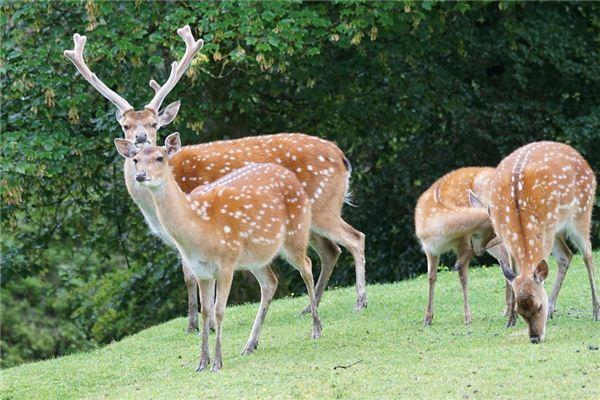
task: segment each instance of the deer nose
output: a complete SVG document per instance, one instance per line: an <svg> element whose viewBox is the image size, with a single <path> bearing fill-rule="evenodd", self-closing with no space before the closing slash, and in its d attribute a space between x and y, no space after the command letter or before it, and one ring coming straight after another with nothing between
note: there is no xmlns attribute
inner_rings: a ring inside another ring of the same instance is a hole
<svg viewBox="0 0 600 400"><path fill-rule="evenodd" d="M144 182L146 179L146 173L145 171L141 171L136 174L136 181L140 182Z"/></svg>
<svg viewBox="0 0 600 400"><path fill-rule="evenodd" d="M536 335L535 336L531 336L530 339L531 343L532 343L536 344L540 342L540 336Z"/></svg>
<svg viewBox="0 0 600 400"><path fill-rule="evenodd" d="M147 140L147 136L145 132L141 133L136 133L135 137L136 143L145 143Z"/></svg>

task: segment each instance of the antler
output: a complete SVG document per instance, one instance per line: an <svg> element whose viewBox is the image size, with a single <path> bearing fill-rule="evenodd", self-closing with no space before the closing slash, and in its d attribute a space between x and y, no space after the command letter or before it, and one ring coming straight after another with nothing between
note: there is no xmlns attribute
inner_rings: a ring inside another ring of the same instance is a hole
<svg viewBox="0 0 600 400"><path fill-rule="evenodd" d="M162 103L166 97L172 90L183 75L191 63L192 59L197 52L202 48L204 43L202 39L195 41L188 24L186 26L177 30L178 35L184 40L186 47L185 53L180 62L174 62L172 63L170 75L168 79L162 87L154 80L150 80L150 86L155 90L155 97L144 107L146 108L158 111Z"/></svg>
<svg viewBox="0 0 600 400"><path fill-rule="evenodd" d="M123 112L133 109L133 108L127 101L105 85L89 68L84 61L83 54L84 48L87 38L76 33L73 37L74 43L74 50L65 50L63 53L76 67L79 72L90 84L106 98L114 104Z"/></svg>

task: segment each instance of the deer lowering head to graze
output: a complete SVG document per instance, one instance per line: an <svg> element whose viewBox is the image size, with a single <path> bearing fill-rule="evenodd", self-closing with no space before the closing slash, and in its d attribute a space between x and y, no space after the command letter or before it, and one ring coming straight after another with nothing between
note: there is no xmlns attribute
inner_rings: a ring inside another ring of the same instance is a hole
<svg viewBox="0 0 600 400"><path fill-rule="evenodd" d="M514 291L517 311L527 323L531 342L536 343L544 340L549 305L544 283L548 275L547 259L555 244L555 236L566 234L582 252L589 276L592 294L593 316L595 320L600 320L600 305L596 293L590 236L591 215L596 186L596 177L586 161L575 149L567 145L553 142L535 142L518 149L503 160L496 170L492 184L490 214L495 231L502 240L519 272L515 274L509 266L501 264L504 274ZM554 289L559 289L563 277L560 273Z"/></svg>
<svg viewBox="0 0 600 400"><path fill-rule="evenodd" d="M479 206L479 200L474 197L475 193L480 199L487 199L489 191L489 185L494 172L494 168L476 167L458 169L447 174L438 180L419 197L415 212L415 224L416 232L427 258L429 281L429 299L424 321L424 325L430 325L433 317L433 304L434 288L437 276L437 268L440 256L444 253L451 250L457 252L457 259L454 269L458 270L463 292L464 308L464 324L470 324L472 317L468 299L468 268L470 260L474 255L482 255L485 251L487 243L495 236L486 209ZM494 256L501 258L503 253L498 251ZM477 204L472 203L477 200Z"/></svg>
<svg viewBox="0 0 600 400"><path fill-rule="evenodd" d="M150 190L161 224L175 242L180 254L199 282L202 299L212 295L209 282L216 279L216 341L213 371L219 370L222 365L221 340L223 317L235 269L250 270L256 277L261 287L261 303L251 334L243 353L248 354L256 349L262 324L277 286L277 279L269 265L273 258L280 252L300 273L306 285L313 319L312 338L319 338L321 331L321 324L317 312L310 258L306 255L311 217L311 203L296 176L285 168L274 164L252 164L236 170L209 184L197 188L187 195L183 192L175 180L168 162L168 149L164 147L146 146L140 151L132 141L117 138L115 142L120 154L134 161L136 181ZM209 302L201 301L201 312L203 321L202 338L202 349L199 370L206 368L210 361L208 349L209 309L204 305ZM177 141L177 132L168 138L168 142Z"/></svg>
<svg viewBox="0 0 600 400"><path fill-rule="evenodd" d="M365 275L364 235L342 220L341 213L351 172L349 163L339 148L329 141L302 134L279 134L182 147L169 162L176 171L176 180L185 192L189 192L199 185L216 180L233 170L249 163L268 162L283 165L297 175L312 202L311 247L317 252L322 264L316 291L317 302L320 301L341 251L337 245L340 244L349 250L355 261L357 300L354 309L361 310L367 306ZM139 147L156 144L156 130L172 121L179 109L179 102L173 103L157 116L159 120L148 120L148 109L158 109L158 100L150 103L143 112L126 113L130 107L127 102L106 87L89 71L83 60L83 47L86 38L75 34L75 50L65 52L91 84L119 108L118 117L127 139L136 141L139 132ZM146 188L139 185L132 174L132 160L125 160L125 177L128 190L132 198L142 211L152 231L169 243L168 236L160 226L153 203ZM194 299L197 295L194 281L184 266L189 302L189 331L197 325ZM186 55L178 67L179 72L193 56L192 50L200 46L191 46L195 42L188 27L177 30L188 45ZM161 103L165 95L163 88L168 85L159 86L154 80L150 82L157 95L163 91L159 98ZM136 124L119 116L128 117L139 116ZM181 77L182 72L175 75L172 70L172 77Z"/></svg>

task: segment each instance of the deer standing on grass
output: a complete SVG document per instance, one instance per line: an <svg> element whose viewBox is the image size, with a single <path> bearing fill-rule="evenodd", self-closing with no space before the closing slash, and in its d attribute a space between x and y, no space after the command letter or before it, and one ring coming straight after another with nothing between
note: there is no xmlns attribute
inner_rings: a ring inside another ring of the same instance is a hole
<svg viewBox="0 0 600 400"><path fill-rule="evenodd" d="M253 272L261 287L261 301L251 334L242 354L252 353L257 347L261 327L277 287L277 279L270 267L271 260L280 252L300 273L306 285L313 319L312 338L318 338L321 333L321 322L318 316L310 258L306 254L308 244L311 215L310 201L297 177L285 168L275 164L252 164L236 170L214 182L197 188L189 194L185 194L174 179L168 160L169 147L146 146L140 151L134 143L125 139L114 139L120 155L133 160L136 180L148 189L154 201L160 223L174 241L184 261L192 271L200 286L202 318L203 322L201 355L198 371L205 369L210 362L208 347L209 315L211 310L206 306L212 293L212 280L216 280L216 342L212 371L218 371L222 366L221 338L223 317L232 282L234 270L244 269ZM169 136L167 143L179 141L178 132Z"/></svg>
<svg viewBox="0 0 600 400"><path fill-rule="evenodd" d="M472 316L468 300L468 268L471 258L475 255L481 256L485 251L487 243L495 237L487 211L474 205L475 198L468 194L472 192L483 195L489 191L489 186L494 173L494 168L478 167L469 167L453 171L440 178L420 196L415 211L415 224L416 232L427 258L429 285L429 297L423 325L431 325L433 317L433 299L439 259L442 254L452 250L457 253L457 260L453 269L458 271L463 293L464 309L464 324L471 324ZM495 246L490 252L499 259L503 259L505 253L498 250L504 250L499 246Z"/></svg>
<svg viewBox="0 0 600 400"><path fill-rule="evenodd" d="M492 183L490 214L495 231L506 247L510 256L509 260L519 269L517 275L509 265L501 263L504 275L514 291L516 310L527 323L529 336L532 343L544 341L548 313L554 306L569 263L560 262L556 281L549 301L543 284L548 275L547 259L553 248L557 248L555 238L566 234L582 252L589 278L592 296L593 318L600 321L600 304L596 292L590 235L591 216L596 186L596 178L588 163L577 151L568 145L552 142L535 142L519 148L503 160L497 168ZM563 247L564 241L557 246ZM567 247L565 251L571 257Z"/></svg>
<svg viewBox="0 0 600 400"><path fill-rule="evenodd" d="M321 271L316 290L316 300L320 301L341 251L338 243L350 251L355 261L357 300L354 309L361 310L367 306L366 284L365 279L364 234L350 226L341 218L341 211L348 188L351 168L342 151L332 142L302 134L279 134L182 147L180 154L169 162L177 172L175 179L186 193L203 183L212 182L237 168L253 162L269 162L282 165L295 173L300 180L312 203L312 214L310 244L321 260ZM173 63L169 78L163 86L151 79L150 84L156 95L141 111L135 111L127 101L109 88L88 68L83 57L86 37L74 34L74 49L65 51L65 56L70 59L84 78L105 97L118 107L117 119L123 130L126 139L135 141L137 146L156 145L158 129L172 122L181 106L179 101L170 104L163 111L159 112L162 103L189 66L195 53L202 47L202 40L195 41L188 25L176 31L186 44L186 51L180 62ZM141 210L152 232L174 247L174 243L160 224L149 191L134 180L132 160L127 159L124 166L126 186L131 197ZM197 285L187 266L182 264L188 295L189 332L197 328Z"/></svg>

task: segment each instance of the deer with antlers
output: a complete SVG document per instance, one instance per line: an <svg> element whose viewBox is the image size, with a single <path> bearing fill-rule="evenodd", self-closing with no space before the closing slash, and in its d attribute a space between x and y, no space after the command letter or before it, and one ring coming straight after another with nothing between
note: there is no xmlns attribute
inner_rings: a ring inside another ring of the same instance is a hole
<svg viewBox="0 0 600 400"><path fill-rule="evenodd" d="M549 272L547 261L550 252L558 246L555 238L559 236L562 242L558 244L559 249L563 246L562 235L567 235L582 253L589 277L592 297L593 318L600 321L600 303L597 298L590 235L591 216L596 186L596 178L588 163L576 150L567 145L554 142L535 142L519 148L503 160L497 168L493 178L489 210L494 229L508 251L511 261L518 270L517 275L511 266L501 263L504 276L511 286L515 295L515 309L527 323L530 341L535 344L544 340L548 313L554 307L568 264L559 262L559 270L549 304L544 284Z"/></svg>
<svg viewBox="0 0 600 400"><path fill-rule="evenodd" d="M349 162L338 147L331 142L304 134L279 134L203 144L183 147L169 163L177 171L175 178L184 191L189 192L199 185L214 181L235 169L254 162L269 162L282 165L297 175L310 199L312 207L310 246L317 252L321 262L321 271L316 288L316 298L319 303L341 251L338 244L343 246L351 252L355 263L357 300L354 308L359 311L367 306L364 248L365 236L342 219L341 211L347 192L351 170ZM106 86L86 65L83 56L86 37L74 34L75 49L64 52L87 81L118 108L117 119L123 130L126 139L134 141L138 147L156 144L158 129L170 123L176 116L181 102L174 102L159 112L162 103L189 66L195 53L202 47L202 40L195 40L188 25L176 31L186 44L186 51L180 62L174 62L167 82L162 86L152 79L149 84L155 90L155 96L142 111L135 111L127 101ZM132 159L126 159L124 169L125 181L129 193L142 212L151 230L169 244L175 244L161 225L148 189L134 180ZM189 331L197 329L197 284L184 262L182 266L188 292Z"/></svg>
<svg viewBox="0 0 600 400"><path fill-rule="evenodd" d="M457 252L457 260L453 268L458 271L463 293L464 313L464 324L470 324L472 319L468 298L468 268L471 258L475 255L481 256L486 250L486 246L495 236L487 211L479 207L480 201L476 194L486 199L494 172L494 168L484 167L468 167L452 171L439 179L420 196L415 211L415 222L416 234L426 255L429 281L429 297L423 325L431 325L433 317L433 299L439 259L444 252L451 251ZM507 255L501 245L489 246L488 252L502 261Z"/></svg>
<svg viewBox="0 0 600 400"><path fill-rule="evenodd" d="M306 253L308 244L311 215L310 201L297 177L284 167L274 164L252 164L236 170L209 184L198 187L188 194L183 192L174 178L168 162L170 147L147 146L139 151L134 142L123 139L115 139L116 147L122 156L133 161L136 181L148 189L154 202L161 225L175 242L178 250L200 284L201 304L201 313L203 321L201 355L198 371L205 369L210 362L208 347L209 315L211 310L204 305L209 303L207 297L212 295L210 282L215 278L217 290L215 307L216 321L216 339L213 371L218 371L222 366L221 338L223 317L232 282L234 270L244 269L253 272L261 287L261 300L257 316L243 354L249 354L257 348L259 333L277 286L277 279L270 267L271 260L280 252L300 273L306 285L313 319L312 338L318 338L321 333L321 322L318 316L314 290L311 262ZM178 133L171 134L166 143L179 142Z"/></svg>

